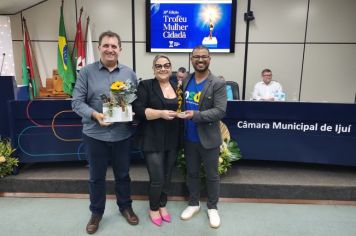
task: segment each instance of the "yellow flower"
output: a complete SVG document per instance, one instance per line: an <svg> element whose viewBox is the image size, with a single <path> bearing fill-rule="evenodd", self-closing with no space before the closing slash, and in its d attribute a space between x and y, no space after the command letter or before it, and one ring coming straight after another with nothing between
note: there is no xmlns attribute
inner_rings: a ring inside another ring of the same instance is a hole
<svg viewBox="0 0 356 236"><path fill-rule="evenodd" d="M223 161L223 158L219 157L219 163L220 165Z"/></svg>
<svg viewBox="0 0 356 236"><path fill-rule="evenodd" d="M118 91L122 90L125 86L125 83L120 81L115 81L117 82L112 83L111 88L111 90Z"/></svg>
<svg viewBox="0 0 356 236"><path fill-rule="evenodd" d="M5 157L4 156L0 156L0 163L2 163L6 161Z"/></svg>

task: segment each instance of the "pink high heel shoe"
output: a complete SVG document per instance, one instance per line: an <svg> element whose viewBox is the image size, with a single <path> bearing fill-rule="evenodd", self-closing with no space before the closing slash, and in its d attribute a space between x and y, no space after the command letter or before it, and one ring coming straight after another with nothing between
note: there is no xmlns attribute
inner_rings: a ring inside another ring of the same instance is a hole
<svg viewBox="0 0 356 236"><path fill-rule="evenodd" d="M158 226L161 226L162 224L162 217L161 216L156 218L151 217L150 213L149 216L149 217L152 223Z"/></svg>
<svg viewBox="0 0 356 236"><path fill-rule="evenodd" d="M169 223L170 221L171 223L171 215L168 213L165 215L161 213L161 210L159 210L162 220Z"/></svg>
<svg viewBox="0 0 356 236"><path fill-rule="evenodd" d="M166 222L170 223L171 221L171 215L169 214L165 215L161 215L161 219Z"/></svg>

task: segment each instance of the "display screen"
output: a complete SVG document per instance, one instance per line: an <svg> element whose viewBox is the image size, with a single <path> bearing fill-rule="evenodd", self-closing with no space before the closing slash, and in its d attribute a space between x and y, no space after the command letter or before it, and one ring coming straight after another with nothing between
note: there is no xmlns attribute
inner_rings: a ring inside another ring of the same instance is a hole
<svg viewBox="0 0 356 236"><path fill-rule="evenodd" d="M237 0L146 0L146 52L191 52L195 46L202 45L208 47L211 52L216 52L229 53L234 52L236 17Z"/></svg>

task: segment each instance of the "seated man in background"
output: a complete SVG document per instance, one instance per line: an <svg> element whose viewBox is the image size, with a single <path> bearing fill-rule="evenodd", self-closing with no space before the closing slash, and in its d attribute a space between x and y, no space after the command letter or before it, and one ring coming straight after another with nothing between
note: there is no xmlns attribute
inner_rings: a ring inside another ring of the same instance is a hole
<svg viewBox="0 0 356 236"><path fill-rule="evenodd" d="M252 100L265 101L283 101L286 99L282 90L282 86L277 82L272 80L272 71L269 69L264 69L261 74L262 76L262 80L264 80L255 84L252 96Z"/></svg>
<svg viewBox="0 0 356 236"><path fill-rule="evenodd" d="M187 72L185 68L184 67L180 67L177 71L176 75L177 81L180 85L181 85L183 81L187 76Z"/></svg>
<svg viewBox="0 0 356 236"><path fill-rule="evenodd" d="M176 85L180 85L181 86L183 81L188 75L187 71L184 67L180 67L175 74L171 76L170 81Z"/></svg>

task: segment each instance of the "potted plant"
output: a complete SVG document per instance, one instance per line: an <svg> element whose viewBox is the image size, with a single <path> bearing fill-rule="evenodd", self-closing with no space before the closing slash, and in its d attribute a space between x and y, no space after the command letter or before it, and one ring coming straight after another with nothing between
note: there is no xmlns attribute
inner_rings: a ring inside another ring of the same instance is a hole
<svg viewBox="0 0 356 236"><path fill-rule="evenodd" d="M13 149L9 140L7 139L0 139L0 178L2 178L7 175L12 173L14 169L14 168L18 166L18 159L11 156L15 150L16 149Z"/></svg>

